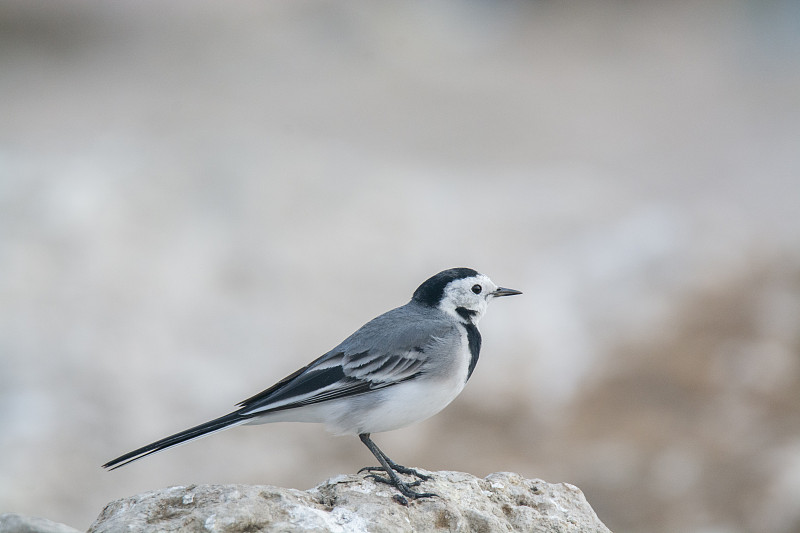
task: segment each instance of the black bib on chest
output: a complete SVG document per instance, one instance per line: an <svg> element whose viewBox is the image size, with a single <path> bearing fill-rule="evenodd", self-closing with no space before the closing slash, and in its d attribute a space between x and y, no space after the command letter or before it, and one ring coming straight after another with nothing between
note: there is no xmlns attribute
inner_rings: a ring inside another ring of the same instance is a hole
<svg viewBox="0 0 800 533"><path fill-rule="evenodd" d="M458 307L455 311L467 321L459 323L465 328L467 335L469 351L471 356L466 380L469 380L477 364L479 356L482 340L481 335L478 329L470 320L471 316L475 315L475 311L469 310L463 307Z"/></svg>

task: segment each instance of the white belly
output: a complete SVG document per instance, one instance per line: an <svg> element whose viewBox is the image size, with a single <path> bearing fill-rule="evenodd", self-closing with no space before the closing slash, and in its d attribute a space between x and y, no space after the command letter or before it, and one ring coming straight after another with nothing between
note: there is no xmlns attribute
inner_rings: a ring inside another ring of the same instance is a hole
<svg viewBox="0 0 800 533"><path fill-rule="evenodd" d="M438 413L454 400L464 387L463 379L458 383L446 383L430 381L408 382L393 386L379 392L380 396L373 407L364 411L355 417L345 417L338 423L326 423L328 429L337 434L377 433L401 428L426 419Z"/></svg>

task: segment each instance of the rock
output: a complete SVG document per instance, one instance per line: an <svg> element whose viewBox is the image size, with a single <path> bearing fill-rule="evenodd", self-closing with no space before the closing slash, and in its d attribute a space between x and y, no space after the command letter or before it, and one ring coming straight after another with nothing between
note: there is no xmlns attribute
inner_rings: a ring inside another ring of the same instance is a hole
<svg viewBox="0 0 800 533"><path fill-rule="evenodd" d="M203 485L179 486L145 493L109 503L90 528L88 533L110 533L158 531L168 532L185 531L234 533L322 531L375 533L437 531L464 532L611 533L598 518L579 489L569 484L550 484L540 480L530 480L513 473L494 473L482 479L460 472L435 472L432 479L423 483L421 490L437 493L438 497L416 500L404 505L395 499L397 492L392 488L360 475L340 475L308 491L265 486L235 485Z"/></svg>
<svg viewBox="0 0 800 533"><path fill-rule="evenodd" d="M42 518L28 516L11 513L0 514L0 533L79 533L79 531L68 526Z"/></svg>

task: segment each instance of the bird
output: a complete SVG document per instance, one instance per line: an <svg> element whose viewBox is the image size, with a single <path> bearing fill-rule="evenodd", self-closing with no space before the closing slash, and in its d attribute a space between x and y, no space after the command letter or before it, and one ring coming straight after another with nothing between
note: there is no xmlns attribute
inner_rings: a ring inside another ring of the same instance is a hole
<svg viewBox="0 0 800 533"><path fill-rule="evenodd" d="M426 419L438 413L456 398L472 375L478 361L482 340L477 324L486 312L489 301L499 297L522 294L519 290L499 287L486 276L471 268L459 267L442 271L425 280L414 292L410 301L369 321L330 351L261 392L242 401L233 412L141 447L105 463L102 468L113 470L155 453L232 427L286 421L323 423L330 432L339 435L357 435L381 465L362 468L359 472L369 471L368 477L397 488L395 499L404 504L410 500L437 496L430 492L419 492L414 489L431 477L392 461L372 440L369 435L401 428ZM407 483L398 474L413 476L417 481Z"/></svg>

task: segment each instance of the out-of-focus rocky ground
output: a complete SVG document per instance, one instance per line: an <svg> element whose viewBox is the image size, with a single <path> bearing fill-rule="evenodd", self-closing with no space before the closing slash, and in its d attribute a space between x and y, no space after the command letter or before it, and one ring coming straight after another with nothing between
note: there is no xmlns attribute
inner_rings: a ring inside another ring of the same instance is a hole
<svg viewBox="0 0 800 533"><path fill-rule="evenodd" d="M526 295L494 304L482 324L484 350L475 374L462 396L440 415L418 426L375 437L395 460L433 470L462 470L481 477L500 470L580 486L602 521L616 532L796 532L800 527L800 201L800 10L795 2L549 3L544 2L380 3L153 1L96 2L7 0L0 10L0 511L37 515L85 530L108 501L163 487L196 484L266 484L305 489L371 462L357 439L332 437L316 426L285 424L232 430L109 473L98 466L125 451L218 415L329 349L367 319L407 300L419 281L445 267L470 265Z"/></svg>

